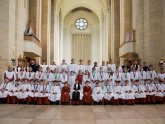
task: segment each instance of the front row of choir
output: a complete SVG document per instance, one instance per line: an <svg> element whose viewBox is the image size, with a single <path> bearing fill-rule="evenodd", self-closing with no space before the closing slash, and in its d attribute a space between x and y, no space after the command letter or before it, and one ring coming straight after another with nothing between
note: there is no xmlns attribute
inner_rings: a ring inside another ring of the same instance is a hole
<svg viewBox="0 0 165 124"><path fill-rule="evenodd" d="M107 80L106 79L105 84L102 88L99 81L95 81L93 86L95 87L91 88L91 82L87 81L86 80L85 85L83 88L81 84L80 85L76 79L74 86L70 87L68 83L69 82L65 82L63 87L61 89L58 81L53 82L53 86L50 87L49 82L45 81L41 81L35 80L33 84L32 85L28 79L24 79L21 83L18 81L12 82L6 78L0 87L0 102L2 103L13 104L33 104L42 105L42 104L46 105L53 104L70 104L77 105L82 104L86 105L97 104L103 104L107 105L108 104L117 105L121 104L121 105L125 104L129 105L138 104L156 104L160 103L160 104L165 102L165 82L161 82L157 77L153 79L155 80L144 80L144 83L142 83L138 80L134 81L134 85L130 86L128 81L126 80L124 85L122 86L120 81L118 80L115 81L115 85L111 85L111 81Z"/></svg>

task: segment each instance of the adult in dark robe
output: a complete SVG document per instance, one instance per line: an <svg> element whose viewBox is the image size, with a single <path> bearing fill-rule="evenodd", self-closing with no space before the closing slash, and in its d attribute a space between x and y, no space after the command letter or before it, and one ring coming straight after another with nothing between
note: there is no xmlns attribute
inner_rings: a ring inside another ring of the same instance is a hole
<svg viewBox="0 0 165 124"><path fill-rule="evenodd" d="M73 90L72 95L72 104L75 105L79 105L80 103L80 98L81 86L78 82L78 80L76 80L74 85L72 89Z"/></svg>

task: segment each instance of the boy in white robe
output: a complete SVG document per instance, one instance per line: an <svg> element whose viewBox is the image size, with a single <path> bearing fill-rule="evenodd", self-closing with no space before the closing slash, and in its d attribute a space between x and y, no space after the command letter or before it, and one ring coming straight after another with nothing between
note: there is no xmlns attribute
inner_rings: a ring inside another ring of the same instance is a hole
<svg viewBox="0 0 165 124"><path fill-rule="evenodd" d="M40 81L44 79L44 73L42 67L39 67L37 72L35 74L35 80L36 80Z"/></svg>
<svg viewBox="0 0 165 124"><path fill-rule="evenodd" d="M106 80L105 83L104 88L103 86L104 98L104 103L105 105L110 104L114 104L114 96L113 89L113 85L112 85L110 80Z"/></svg>
<svg viewBox="0 0 165 124"><path fill-rule="evenodd" d="M100 82L101 87L104 87L105 82L106 78L106 73L103 69L103 67L100 67L99 71L98 72L98 79Z"/></svg>
<svg viewBox="0 0 165 124"><path fill-rule="evenodd" d="M92 93L92 97L94 101L95 106L96 105L104 103L103 102L104 93L102 88L99 84L99 81L96 81L96 84L94 88L93 89Z"/></svg>
<svg viewBox="0 0 165 124"><path fill-rule="evenodd" d="M115 80L114 92L114 96L115 104L118 105L120 104L123 105L125 104L125 94L123 88L120 83L122 82L119 80Z"/></svg>
<svg viewBox="0 0 165 124"><path fill-rule="evenodd" d="M125 81L128 81L130 86L131 86L130 79L131 81L130 74L128 71L128 69L129 68L125 67L124 66L123 71L121 74L122 82L121 81L122 84L120 85L124 86L125 85Z"/></svg>
<svg viewBox="0 0 165 124"><path fill-rule="evenodd" d="M73 71L71 71L68 77L68 81L71 88L75 83L76 76Z"/></svg>
<svg viewBox="0 0 165 124"><path fill-rule="evenodd" d="M139 79L139 74L134 65L132 68L132 71L130 73L131 85L133 85L137 79L138 81Z"/></svg>
<svg viewBox="0 0 165 124"><path fill-rule="evenodd" d="M0 85L0 98L1 102L6 103L10 103L9 91L10 93L12 86L12 82L11 84L8 78L5 78L4 81L5 82Z"/></svg>
<svg viewBox="0 0 165 124"><path fill-rule="evenodd" d="M155 78L156 77L157 77L156 71L154 69L153 71L153 66L151 64L149 67L149 71L147 71L147 79L150 79L152 82Z"/></svg>
<svg viewBox="0 0 165 124"><path fill-rule="evenodd" d="M121 83L122 77L122 76L121 72L120 72L118 67L117 67L115 72L113 73L114 81L120 81ZM121 85L122 84L120 84L120 85Z"/></svg>
<svg viewBox="0 0 165 124"><path fill-rule="evenodd" d="M48 99L50 91L50 86L47 81L43 81L42 83L41 81L40 90L40 94L39 94L37 103L40 104L49 105L50 103L49 99Z"/></svg>
<svg viewBox="0 0 165 124"><path fill-rule="evenodd" d="M143 85L141 84L139 80L136 80L133 86L134 93L135 97L135 103L138 104L145 104L146 102L146 94L145 94Z"/></svg>
<svg viewBox="0 0 165 124"><path fill-rule="evenodd" d="M76 74L78 73L78 67L76 63L75 65L75 60L73 59L71 59L71 62L68 66L68 73L72 72L71 71Z"/></svg>
<svg viewBox="0 0 165 124"><path fill-rule="evenodd" d="M59 81L60 79L59 75L59 71L56 67L52 73L52 81Z"/></svg>
<svg viewBox="0 0 165 124"><path fill-rule="evenodd" d="M93 88L95 85L95 83L98 79L98 72L97 72L95 67L92 68L92 73L90 74L91 78L91 87Z"/></svg>
<svg viewBox="0 0 165 124"><path fill-rule="evenodd" d="M43 76L43 80L47 82L48 82L48 83L51 87L53 84L54 79L53 78L53 74L48 66L46 69L46 71Z"/></svg>
<svg viewBox="0 0 165 124"><path fill-rule="evenodd" d="M50 66L49 66L51 71L55 71L53 70L58 69L58 64L57 66L54 60Z"/></svg>
<svg viewBox="0 0 165 124"><path fill-rule="evenodd" d="M87 68L84 70L89 70L87 71L91 73L92 71L92 68L95 66L92 65L90 60L88 60L87 64L85 68Z"/></svg>
<svg viewBox="0 0 165 124"><path fill-rule="evenodd" d="M86 70L84 76L83 74L82 86L83 88L86 84L86 80L87 81L91 82L91 78L90 73L88 70ZM90 85L91 87L91 84Z"/></svg>
<svg viewBox="0 0 165 124"><path fill-rule="evenodd" d="M135 102L134 92L132 88L129 84L129 81L127 80L125 80L125 86L124 84L123 88L125 95L126 104L129 105L133 105Z"/></svg>
<svg viewBox="0 0 165 124"><path fill-rule="evenodd" d="M21 67L20 71L18 71L17 75L17 79L21 82L23 80L24 80L26 72L23 67L22 69Z"/></svg>
<svg viewBox="0 0 165 124"><path fill-rule="evenodd" d="M84 64L83 65L83 60L79 60L79 64L77 65L78 71L81 70L84 74L86 69L86 68Z"/></svg>
<svg viewBox="0 0 165 124"><path fill-rule="evenodd" d="M151 104L152 103L153 105L156 101L155 97L155 93L153 85L151 81L152 80L148 80L146 79L145 78L144 83L143 85L146 96L146 103Z"/></svg>
<svg viewBox="0 0 165 124"><path fill-rule="evenodd" d="M32 87L32 91L34 96L33 100L33 104L37 104L38 98L40 95L40 91L41 83L40 84L41 80L35 80L31 87ZM39 99L40 99L41 98L39 98Z"/></svg>
<svg viewBox="0 0 165 124"><path fill-rule="evenodd" d="M31 84L32 84L35 78L35 74L32 70L32 67L29 67L28 71L25 73L25 79L28 79Z"/></svg>
<svg viewBox="0 0 165 124"><path fill-rule="evenodd" d="M66 69L62 69L61 73L59 75L60 86L61 88L65 85L63 84L68 81L68 76L65 70Z"/></svg>
<svg viewBox="0 0 165 124"><path fill-rule="evenodd" d="M59 72L62 72L60 71L65 70L67 73L68 71L68 65L65 60L64 58L62 61L62 62L59 67Z"/></svg>
<svg viewBox="0 0 165 124"><path fill-rule="evenodd" d="M158 81L160 80L156 77L155 76L153 83L153 88L155 92L156 99L156 103L163 103L164 101L164 96L163 92L164 90L162 86L161 87L161 82Z"/></svg>
<svg viewBox="0 0 165 124"><path fill-rule="evenodd" d="M107 72L107 64L106 66L105 61L102 61L102 65L99 67L102 68L103 71L106 72Z"/></svg>
<svg viewBox="0 0 165 124"><path fill-rule="evenodd" d="M48 98L50 100L51 104L54 104L59 105L59 101L61 98L61 91L58 81L55 81L54 84L50 89L50 94Z"/></svg>
<svg viewBox="0 0 165 124"><path fill-rule="evenodd" d="M147 79L147 75L146 71L143 70L143 66L141 66L139 72L138 70L139 75L138 73L139 77L139 79L141 83L142 84L145 82L143 81Z"/></svg>
<svg viewBox="0 0 165 124"><path fill-rule="evenodd" d="M108 66L108 68L111 68L112 72L115 72L116 70L116 66L112 61L112 59L110 59Z"/></svg>
<svg viewBox="0 0 165 124"><path fill-rule="evenodd" d="M46 61L43 61L42 65L39 66L42 67L42 71L45 72L47 67L49 66L46 64Z"/></svg>
<svg viewBox="0 0 165 124"><path fill-rule="evenodd" d="M8 70L4 72L4 79L8 79L8 83L11 83L15 81L16 79L16 73L13 71L12 66L8 66Z"/></svg>

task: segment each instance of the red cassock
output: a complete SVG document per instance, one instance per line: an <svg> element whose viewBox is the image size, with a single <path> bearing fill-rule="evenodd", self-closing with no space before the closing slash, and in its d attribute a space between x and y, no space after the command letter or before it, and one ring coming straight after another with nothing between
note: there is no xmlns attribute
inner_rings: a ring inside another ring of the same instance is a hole
<svg viewBox="0 0 165 124"><path fill-rule="evenodd" d="M70 87L68 86L64 86L62 87L61 96L61 102L69 102L70 100Z"/></svg>
<svg viewBox="0 0 165 124"><path fill-rule="evenodd" d="M76 79L80 85L81 83L82 85L83 75L78 74L76 78Z"/></svg>
<svg viewBox="0 0 165 124"><path fill-rule="evenodd" d="M92 88L89 86L84 86L83 91L83 103L90 104L92 103L92 95L91 97L92 92Z"/></svg>

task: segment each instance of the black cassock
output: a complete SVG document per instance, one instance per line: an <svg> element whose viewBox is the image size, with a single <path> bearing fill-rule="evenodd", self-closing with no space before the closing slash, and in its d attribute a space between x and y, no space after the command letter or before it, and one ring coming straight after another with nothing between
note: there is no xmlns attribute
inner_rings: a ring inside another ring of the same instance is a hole
<svg viewBox="0 0 165 124"><path fill-rule="evenodd" d="M75 84L74 85L73 90L76 90L74 91L73 91L72 96L72 100L80 100L80 92L75 92L77 91L81 89L81 88L80 84ZM75 86L77 85L77 87Z"/></svg>

